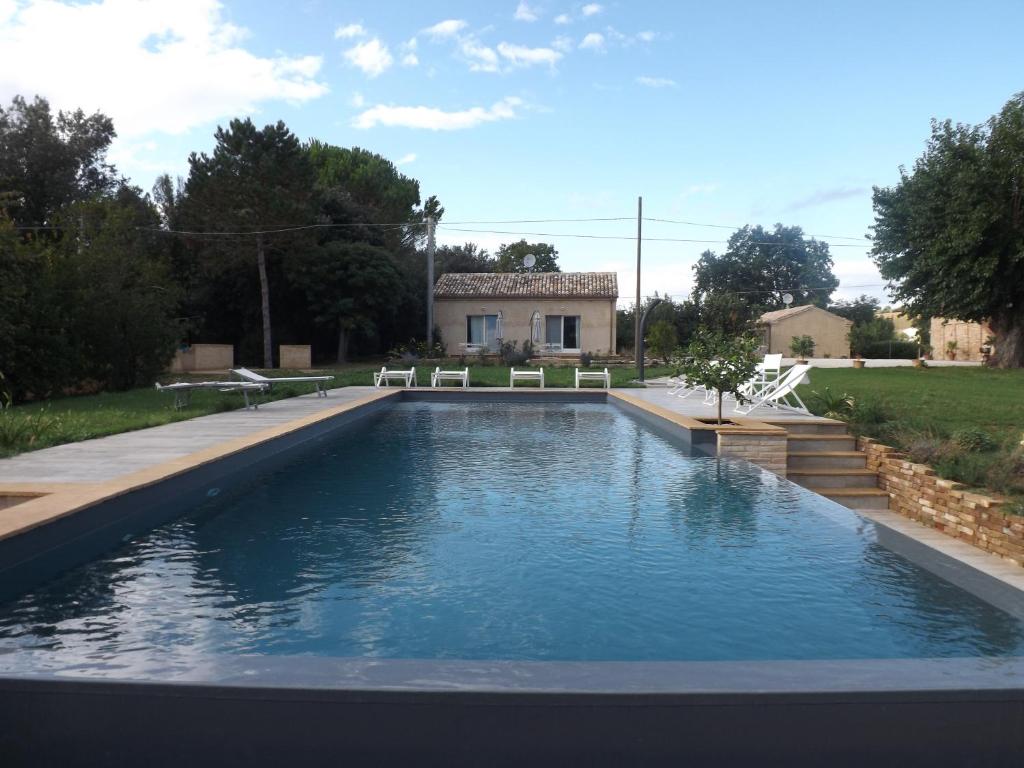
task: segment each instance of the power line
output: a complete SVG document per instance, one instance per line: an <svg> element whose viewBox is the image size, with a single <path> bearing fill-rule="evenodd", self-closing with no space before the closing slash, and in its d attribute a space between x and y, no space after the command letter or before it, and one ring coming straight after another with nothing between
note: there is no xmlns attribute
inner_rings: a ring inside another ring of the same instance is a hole
<svg viewBox="0 0 1024 768"><path fill-rule="evenodd" d="M646 221L682 225L737 230L743 229L748 225L740 226L695 222L691 221L662 218L645 218ZM816 239L839 239L859 241L870 241L866 236L843 236L822 234L818 235L815 234L803 233L808 237Z"/></svg>
<svg viewBox="0 0 1024 768"><path fill-rule="evenodd" d="M588 239L628 241L632 242L636 240L636 236L612 235L602 235L579 233L563 233L533 232L498 230L468 229L439 224L437 228L456 232L482 234L522 235L534 237L566 237ZM643 237L644 242L670 242L708 244L728 244L729 240L718 240L683 238ZM795 243L783 243L763 241L755 241L750 244L759 245L785 247L795 246ZM830 244L830 247L866 247L867 243L863 245L852 243L841 243L839 244Z"/></svg>

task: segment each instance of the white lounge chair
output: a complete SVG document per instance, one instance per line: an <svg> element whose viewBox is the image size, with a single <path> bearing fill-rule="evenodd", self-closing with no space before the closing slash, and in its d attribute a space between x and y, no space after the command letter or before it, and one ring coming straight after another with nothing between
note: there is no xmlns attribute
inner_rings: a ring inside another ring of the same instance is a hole
<svg viewBox="0 0 1024 768"><path fill-rule="evenodd" d="M317 396L322 397L327 397L326 382L334 379L332 375L280 377L269 378L245 368L232 369L232 373L249 382L254 383L265 384L271 391L274 384L289 383L311 383L315 385Z"/></svg>
<svg viewBox="0 0 1024 768"><path fill-rule="evenodd" d="M412 387L417 386L416 375L416 371L414 367L407 370L399 369L388 370L385 366L380 371L373 374L373 382L375 387L384 387L389 386L392 380L400 382L405 387Z"/></svg>
<svg viewBox="0 0 1024 768"><path fill-rule="evenodd" d="M243 395L246 409L258 409L258 403L254 401L250 402L249 397L249 392L264 392L269 390L269 386L263 383L230 381L224 382L210 381L208 382L178 382L166 385L156 384L156 390L173 392L175 396L174 409L181 410L190 404L191 393L198 389L215 389L222 392L240 391Z"/></svg>
<svg viewBox="0 0 1024 768"><path fill-rule="evenodd" d="M436 388L441 386L442 382L447 381L452 381L459 382L463 388L469 387L469 370L468 366L463 370L442 370L437 366L431 376L431 387Z"/></svg>
<svg viewBox="0 0 1024 768"><path fill-rule="evenodd" d="M810 413L795 391L798 385L809 382L808 372L812 366L805 364L799 364L792 367L776 382L760 392L749 397L749 402L742 404L738 403L735 410L740 413L745 415L760 407L780 408L805 413Z"/></svg>
<svg viewBox="0 0 1024 768"><path fill-rule="evenodd" d="M536 369L521 369L517 370L514 367L510 369L510 388L514 388L516 381L537 381L540 388L544 388L545 384L544 371L543 367Z"/></svg>
<svg viewBox="0 0 1024 768"><path fill-rule="evenodd" d="M757 364L754 376L740 388L741 393L750 399L765 390L780 379L783 354L766 354L761 362Z"/></svg>
<svg viewBox="0 0 1024 768"><path fill-rule="evenodd" d="M576 367L575 372L575 388L580 388L581 382L588 381L596 381L600 382L603 388L610 388L610 374L607 367L602 371L583 371Z"/></svg>

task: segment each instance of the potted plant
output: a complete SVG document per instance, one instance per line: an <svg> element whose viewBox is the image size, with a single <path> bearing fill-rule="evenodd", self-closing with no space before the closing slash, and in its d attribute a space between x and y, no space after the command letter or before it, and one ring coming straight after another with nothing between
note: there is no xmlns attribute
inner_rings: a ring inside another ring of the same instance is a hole
<svg viewBox="0 0 1024 768"><path fill-rule="evenodd" d="M861 369L865 367L865 360L858 353L853 359L853 367L857 369Z"/></svg>
<svg viewBox="0 0 1024 768"><path fill-rule="evenodd" d="M807 334L802 336L793 336L791 341L790 348L798 364L806 364L809 357L813 356L815 345L814 339Z"/></svg>
<svg viewBox="0 0 1024 768"><path fill-rule="evenodd" d="M949 340L946 345L946 351L947 359L952 360L956 360L956 357L958 344L956 340Z"/></svg>

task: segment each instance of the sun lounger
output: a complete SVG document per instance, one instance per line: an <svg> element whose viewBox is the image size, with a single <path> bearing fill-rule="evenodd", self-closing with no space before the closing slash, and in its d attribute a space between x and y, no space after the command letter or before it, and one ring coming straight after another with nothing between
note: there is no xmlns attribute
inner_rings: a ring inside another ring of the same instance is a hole
<svg viewBox="0 0 1024 768"><path fill-rule="evenodd" d="M595 381L600 382L603 388L610 388L610 375L607 367L602 371L583 371L577 368L575 371L575 387L580 388L581 382L588 381Z"/></svg>
<svg viewBox="0 0 1024 768"><path fill-rule="evenodd" d="M812 366L804 364L792 366L776 383L770 385L761 391L748 397L748 402L744 404L738 403L735 410L742 414L747 414L760 407L778 408L805 413L810 413L795 391L798 385L809 382L808 372Z"/></svg>
<svg viewBox="0 0 1024 768"><path fill-rule="evenodd" d="M232 373L251 383L265 384L271 391L274 384L291 383L314 383L318 397L327 397L326 382L331 380L335 377L329 375L313 376L276 377L270 378L257 373L246 368L232 369Z"/></svg>
<svg viewBox="0 0 1024 768"><path fill-rule="evenodd" d="M538 369L520 369L518 370L513 367L510 371L510 388L514 387L516 381L537 381L540 388L544 388L545 383L543 366Z"/></svg>
<svg viewBox="0 0 1024 768"><path fill-rule="evenodd" d="M416 376L416 371L414 367L407 370L399 369L388 370L386 367L382 367L380 371L373 374L373 383L375 387L385 387L390 385L391 381L401 382L401 385L405 387L413 387L417 385Z"/></svg>
<svg viewBox="0 0 1024 768"><path fill-rule="evenodd" d="M269 390L269 386L263 383L230 381L224 382L211 381L209 382L179 382L166 385L156 384L156 390L161 391L169 391L174 393L175 397L174 406L175 410L181 410L190 404L191 393L198 389L215 389L222 392L240 391L244 396L246 410L259 408L256 401L249 402L249 392L264 392Z"/></svg>
<svg viewBox="0 0 1024 768"><path fill-rule="evenodd" d="M467 367L463 370L442 370L437 366L431 376L431 387L436 388L440 387L444 381L452 381L460 383L463 388L469 387L469 368Z"/></svg>

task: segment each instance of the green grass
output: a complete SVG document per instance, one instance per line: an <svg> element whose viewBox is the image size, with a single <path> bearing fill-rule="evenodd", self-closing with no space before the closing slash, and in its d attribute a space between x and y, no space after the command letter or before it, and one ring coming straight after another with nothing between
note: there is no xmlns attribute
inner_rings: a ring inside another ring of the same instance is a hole
<svg viewBox="0 0 1024 768"><path fill-rule="evenodd" d="M60 398L40 403L31 403L0 410L0 457L38 449L160 425L209 414L242 408L244 402L241 394L202 390L193 392L190 406L180 411L173 410L173 394L144 389ZM336 376L331 386L372 385L372 373L381 365L362 363L329 368L324 372ZM508 386L508 367L470 365L470 381L472 386ZM547 387L571 387L573 383L573 367L544 367ZM313 392L313 384L275 385L272 395L258 398L275 400ZM635 368L611 368L613 386L632 386ZM214 375L165 375L162 382L210 380ZM416 366L419 386L428 386L433 366ZM650 367L647 374L652 378L669 372L666 367ZM272 371L271 376L303 375L300 371ZM455 364L445 364L444 368L455 368Z"/></svg>
<svg viewBox="0 0 1024 768"><path fill-rule="evenodd" d="M1024 370L1000 370L984 368L934 368L842 369L813 369L810 383L797 390L813 412L822 412L812 393L829 389L832 395L850 394L855 406L846 417L854 433L872 436L907 453L912 460L932 466L940 476L1010 497L1014 511L1024 512L1024 447L1019 443L1024 435Z"/></svg>

